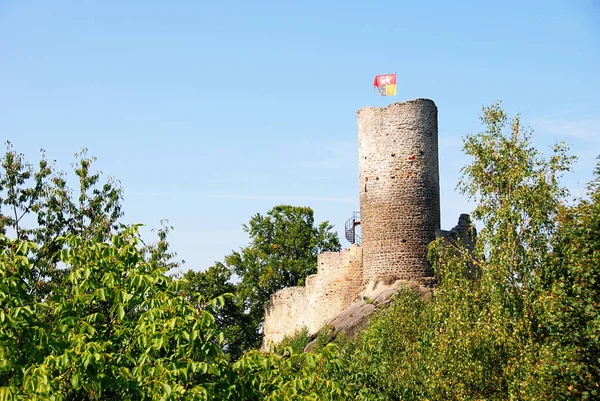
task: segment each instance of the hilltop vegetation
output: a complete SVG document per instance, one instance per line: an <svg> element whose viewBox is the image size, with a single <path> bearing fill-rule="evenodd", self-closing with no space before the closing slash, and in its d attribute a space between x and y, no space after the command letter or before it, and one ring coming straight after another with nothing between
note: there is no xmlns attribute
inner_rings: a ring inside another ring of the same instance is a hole
<svg viewBox="0 0 600 401"><path fill-rule="evenodd" d="M548 158L537 150L518 119L507 116L498 103L482 110L483 132L465 137L464 150L471 160L458 187L478 204L472 216L482 223L474 252L437 240L430 245L430 255L439 283L432 299L425 299L408 289L397 294L389 308L374 317L368 329L353 338L340 338L308 354L289 346L271 354L257 351L263 307L270 294L283 286L296 285L315 270L318 251L339 249L339 242L327 221L315 227L310 208L276 207L265 216L255 215L247 227L252 243L205 271L176 278L165 274L176 265L168 241L168 228L163 227L155 244L145 244L136 226L119 225L121 190L113 179L100 184L100 175L90 171L93 160L79 154L75 172L81 184L74 195L63 177L43 158L36 169L10 148L2 159L0 183L0 399L91 400L185 399L190 400L345 400L494 400L599 399L600 391L600 162L585 197L570 204L559 180L575 160L564 145L556 145ZM232 282L232 274L240 275L239 285ZM291 238L303 239L289 247ZM304 344L301 338L289 344ZM25 220L36 222L27 228Z"/></svg>

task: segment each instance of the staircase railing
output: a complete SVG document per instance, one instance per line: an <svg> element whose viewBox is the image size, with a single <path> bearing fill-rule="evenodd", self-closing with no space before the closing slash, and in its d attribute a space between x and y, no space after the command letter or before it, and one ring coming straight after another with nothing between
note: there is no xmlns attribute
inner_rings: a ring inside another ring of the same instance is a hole
<svg viewBox="0 0 600 401"><path fill-rule="evenodd" d="M361 245L361 240L360 236L356 233L356 226L360 224L360 211L354 211L352 217L348 219L345 225L345 238L352 244L356 244Z"/></svg>

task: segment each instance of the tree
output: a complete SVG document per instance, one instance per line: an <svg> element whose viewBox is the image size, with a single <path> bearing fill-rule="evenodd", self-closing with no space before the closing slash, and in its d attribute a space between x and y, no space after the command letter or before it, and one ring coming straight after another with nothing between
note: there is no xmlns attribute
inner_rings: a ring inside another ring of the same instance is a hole
<svg viewBox="0 0 600 401"><path fill-rule="evenodd" d="M30 279L37 284L29 289L40 297L47 295L53 287L60 284L59 278L66 272L57 267L57 259L60 248L58 237L70 234L79 234L83 237L103 241L116 232L119 220L123 214L121 210L122 191L117 181L110 177L103 183L100 182L100 172L94 172L91 167L96 158L87 158L87 150L83 149L76 157L76 161L72 165L79 184L75 192L68 186L66 173L56 169L55 165L47 160L43 151L37 168L25 161L24 156L13 149L11 143L7 141L7 151L0 160L2 168L0 172L0 233L7 234L12 233L17 240L34 242L37 246L29 250L35 254L34 268Z"/></svg>
<svg viewBox="0 0 600 401"><path fill-rule="evenodd" d="M463 148L466 154L472 157L473 161L462 169L464 175L459 184L460 191L478 203L472 214L476 220L480 220L484 226L479 235L477 246L478 258L494 268L500 283L510 291L527 291L537 278L543 263L551 250L550 240L556 232L558 211L568 195L566 189L558 183L562 173L569 170L575 158L568 154L568 147L563 143L554 145L551 157L547 158L532 145L532 134L521 126L519 114L511 120L498 103L485 107L481 120L486 126L486 131L475 135L468 135L465 139ZM508 125L509 132L505 132Z"/></svg>
<svg viewBox="0 0 600 401"><path fill-rule="evenodd" d="M136 226L123 230L106 243L74 233L58 240L64 245L57 258L67 266L66 286L57 287L48 299L41 301L30 295L29 284L34 261L27 256L35 244L1 236L4 245L0 254L0 274L2 278L0 289L0 354L3 362L0 366L0 394L24 397L28 399L81 400L96 399L116 400L127 399L175 399L185 394L199 397L204 393L219 393L226 390L228 384L220 376L228 368L219 346L219 335L210 311L214 304L199 297L197 301L205 306L199 310L178 293L177 282L165 275L166 268L144 257Z"/></svg>
<svg viewBox="0 0 600 401"><path fill-rule="evenodd" d="M223 349L232 360L236 360L246 351L254 348L261 339L254 329L250 316L244 312L244 304L235 295L237 288L231 281L232 272L222 263L218 262L204 271L196 271L190 270L184 274L180 282L180 287L190 302L195 302L194 294L198 293L203 294L205 299L212 299L226 295L223 307L215 309L214 314L217 327L223 332L224 338ZM204 305L198 305L200 309Z"/></svg>
<svg viewBox="0 0 600 401"><path fill-rule="evenodd" d="M340 368L335 359L335 347L329 347L318 354L309 353L278 355L253 351L245 354L234 363L223 353L223 333L219 330L214 317L225 304L223 297L211 299L181 288L181 281L166 275L167 267L155 261L141 240L136 226L122 228L108 241L103 242L73 234L59 239L63 248L56 258L68 268L67 285L60 286L45 300L35 299L28 287L34 266L29 252L36 244L0 235L0 374L0 400L52 400L56 401L119 400L284 400L347 399L344 388L323 376L324 370Z"/></svg>
<svg viewBox="0 0 600 401"><path fill-rule="evenodd" d="M577 204L562 209L559 215L559 227L556 235L552 242L553 248L543 280L544 290L536 302L541 323L540 336L544 338L544 346L541 353L537 381L541 396L545 395L547 399L598 399L600 395L600 306L600 161L595 168L594 179L588 187L588 198L579 200Z"/></svg>
<svg viewBox="0 0 600 401"><path fill-rule="evenodd" d="M463 149L472 161L462 169L464 175L459 184L460 190L478 203L471 214L484 225L478 234L475 252L472 256L464 249L459 257L440 253L435 267L445 270L440 288L436 293L435 314L444 318L436 324L442 334L435 340L439 346L437 356L441 362L433 368L440 380L430 389L446 398L529 399L544 399L537 378L543 341L540 337L541 316L536 310L536 301L543 290L543 279L548 268L547 260L552 253L552 240L556 237L559 211L566 201L567 191L560 183L561 174L570 169L574 157L568 154L568 147L564 144L555 144L550 155L546 156L533 146L531 133L522 126L519 115L510 119L498 102L484 109L481 119L486 131L465 137ZM475 282L462 275L469 260L476 264L480 276ZM440 242L431 245L433 250Z"/></svg>
<svg viewBox="0 0 600 401"><path fill-rule="evenodd" d="M259 332L264 314L264 308L271 295L282 288L304 284L305 277L317 271L317 255L325 251L339 251L341 247L337 234L331 231L333 227L326 220L315 227L312 208L286 205L280 205L273 208L265 215L257 214L252 217L247 225L243 225L244 231L250 235L250 244L239 251L225 257L225 265L241 278L236 291L243 301L245 309L253 319L255 330Z"/></svg>

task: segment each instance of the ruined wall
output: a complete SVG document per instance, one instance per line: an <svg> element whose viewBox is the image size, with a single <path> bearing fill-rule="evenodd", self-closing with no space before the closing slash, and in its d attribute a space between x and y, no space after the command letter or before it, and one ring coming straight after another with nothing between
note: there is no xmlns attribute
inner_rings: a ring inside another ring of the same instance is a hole
<svg viewBox="0 0 600 401"><path fill-rule="evenodd" d="M307 277L305 286L285 288L272 295L268 305L265 310L265 319L263 327L263 348L268 349L269 345L281 341L285 336L294 334L298 330L306 327L310 334L314 334L330 320L346 309L359 294L362 289L362 251L361 247L354 245L340 252L324 252L318 256L318 273Z"/></svg>
<svg viewBox="0 0 600 401"><path fill-rule="evenodd" d="M473 255L477 239L477 231L472 222L469 214L461 214L458 220L458 224L450 230L436 230L436 237L445 239L446 243L451 245L453 250L458 254L460 252L457 247L464 246L469 253ZM475 278L480 275L480 268L471 260L467 262L465 272L466 277Z"/></svg>
<svg viewBox="0 0 600 401"><path fill-rule="evenodd" d="M436 230L436 237L445 238L448 242L453 243L460 242L471 252L474 250L477 237L477 231L471 220L470 215L462 213L459 217L457 225L450 230Z"/></svg>
<svg viewBox="0 0 600 401"><path fill-rule="evenodd" d="M359 181L364 281L385 278L416 280L433 275L426 259L428 243L435 239L435 233L440 227L437 106L430 99L417 99L380 108L369 107L358 110Z"/></svg>

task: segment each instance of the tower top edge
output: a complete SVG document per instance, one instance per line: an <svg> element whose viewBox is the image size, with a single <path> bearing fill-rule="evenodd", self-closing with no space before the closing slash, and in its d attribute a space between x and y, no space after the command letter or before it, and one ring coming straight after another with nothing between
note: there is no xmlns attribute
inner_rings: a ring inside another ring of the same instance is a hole
<svg viewBox="0 0 600 401"><path fill-rule="evenodd" d="M364 111L385 111L396 108L408 105L419 104L424 104L428 103L437 109L437 107L434 101L430 99L426 98L418 98L400 102L395 102L383 107L377 107L369 106L361 108L357 111L357 115Z"/></svg>

